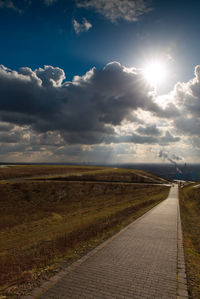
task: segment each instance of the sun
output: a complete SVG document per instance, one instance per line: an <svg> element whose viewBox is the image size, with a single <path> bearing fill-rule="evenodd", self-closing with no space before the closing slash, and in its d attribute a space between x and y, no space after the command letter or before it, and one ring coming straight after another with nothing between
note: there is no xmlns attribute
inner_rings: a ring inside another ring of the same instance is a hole
<svg viewBox="0 0 200 299"><path fill-rule="evenodd" d="M147 64L143 70L144 76L146 80L151 86L156 87L161 83L163 82L166 76L166 68L164 64L162 62L158 61L153 61L155 62L149 62L151 63Z"/></svg>

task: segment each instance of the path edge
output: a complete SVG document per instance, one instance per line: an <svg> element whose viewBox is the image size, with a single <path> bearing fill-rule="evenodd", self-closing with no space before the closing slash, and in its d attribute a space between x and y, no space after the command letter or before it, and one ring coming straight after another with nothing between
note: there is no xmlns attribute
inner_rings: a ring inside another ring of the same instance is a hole
<svg viewBox="0 0 200 299"><path fill-rule="evenodd" d="M185 259L184 252L183 237L181 219L180 212L179 193L178 191L178 205L177 210L178 208L177 215L177 299L184 299L189 298L188 292L187 279L186 272Z"/></svg>

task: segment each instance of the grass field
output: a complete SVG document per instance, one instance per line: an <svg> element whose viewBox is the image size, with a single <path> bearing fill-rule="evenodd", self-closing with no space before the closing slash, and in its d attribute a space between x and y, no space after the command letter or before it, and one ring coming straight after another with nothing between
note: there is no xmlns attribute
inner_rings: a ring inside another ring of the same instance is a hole
<svg viewBox="0 0 200 299"><path fill-rule="evenodd" d="M105 167L87 166L56 165L18 165L16 166L0 167L0 181L2 180L26 178L33 179L44 179L76 181L78 180L85 181L113 181L124 182L163 183L167 182L165 180L145 171L141 170L135 170Z"/></svg>
<svg viewBox="0 0 200 299"><path fill-rule="evenodd" d="M182 224L183 228L184 240L184 247L185 253L188 282L190 298L196 299L200 297L200 185L196 189L193 184L189 184L191 185L186 186L180 190L180 203Z"/></svg>
<svg viewBox="0 0 200 299"><path fill-rule="evenodd" d="M0 201L0 268L1 294L6 296L9 294L17 298L29 288L38 284L40 280L53 273L61 262L70 263L94 247L167 197L169 189L169 187L160 185L140 184L135 184L116 182L95 182L81 181L83 182L53 181L46 180L44 181L24 181L20 182L5 181L1 182L0 187L1 196ZM119 177L119 173L124 176L123 170L118 170L117 176ZM105 170L106 176L108 175L108 170Z"/></svg>
<svg viewBox="0 0 200 299"><path fill-rule="evenodd" d="M28 177L44 175L60 175L74 173L79 173L91 171L95 171L105 169L102 167L83 166L79 166L53 165L15 165L11 166L5 167L0 167L0 180L3 180L13 178Z"/></svg>

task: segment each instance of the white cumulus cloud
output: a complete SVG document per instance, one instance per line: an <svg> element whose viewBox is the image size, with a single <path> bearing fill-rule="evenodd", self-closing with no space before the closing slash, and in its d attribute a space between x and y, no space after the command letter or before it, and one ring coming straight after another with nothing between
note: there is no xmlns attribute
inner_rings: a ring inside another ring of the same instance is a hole
<svg viewBox="0 0 200 299"><path fill-rule="evenodd" d="M53 3L57 1L58 0L44 0L44 3L48 6L52 5Z"/></svg>
<svg viewBox="0 0 200 299"><path fill-rule="evenodd" d="M115 22L120 19L123 19L127 21L137 21L140 16L152 10L148 3L150 1L140 0L77 0L77 6L80 8L93 9L98 13L102 15L108 19L112 22Z"/></svg>
<svg viewBox="0 0 200 299"><path fill-rule="evenodd" d="M22 9L20 9L16 6L12 0L0 0L0 8L4 8L11 9L18 12L19 13L23 12L20 10Z"/></svg>
<svg viewBox="0 0 200 299"><path fill-rule="evenodd" d="M87 32L91 27L92 29L92 24L85 18L84 17L82 21L80 24L77 20L73 19L73 22L72 20L74 30L76 33L77 34L84 32Z"/></svg>

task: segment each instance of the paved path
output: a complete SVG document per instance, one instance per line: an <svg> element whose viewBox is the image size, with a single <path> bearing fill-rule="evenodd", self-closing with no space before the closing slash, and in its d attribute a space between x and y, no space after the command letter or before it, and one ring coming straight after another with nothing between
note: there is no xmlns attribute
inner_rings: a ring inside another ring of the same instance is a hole
<svg viewBox="0 0 200 299"><path fill-rule="evenodd" d="M178 200L178 189L175 185L170 191L169 197L164 201L133 223L85 257L68 269L61 279L58 280L55 285L38 297L42 299L59 298L127 298L149 298L167 298L177 298L177 278L176 280L177 268L177 223L179 219ZM187 297L181 296L179 298Z"/></svg>

